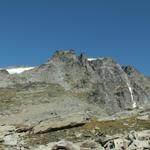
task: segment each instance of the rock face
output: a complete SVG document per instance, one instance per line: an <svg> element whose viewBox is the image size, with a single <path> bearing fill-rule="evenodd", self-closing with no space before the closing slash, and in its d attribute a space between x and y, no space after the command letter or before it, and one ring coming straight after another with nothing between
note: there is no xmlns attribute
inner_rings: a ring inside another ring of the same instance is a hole
<svg viewBox="0 0 150 150"><path fill-rule="evenodd" d="M65 90L74 92L82 93L86 95L85 99L90 103L99 105L99 107L104 108L110 114L122 110L130 108L134 108L139 107L150 102L150 80L142 74L137 71L131 66L122 66L118 64L111 58L100 58L92 61L88 61L88 59L82 54L78 57L73 50L68 51L57 51L49 61L45 64L40 66L34 70L30 72L25 72L31 77L27 78L32 82L43 82L57 84L64 88Z"/></svg>
<svg viewBox="0 0 150 150"><path fill-rule="evenodd" d="M142 74L134 68L131 66L124 66L122 67L123 69L126 73L127 74L131 84L132 85L133 93L135 101L137 101L139 107L143 105L143 104L147 104L145 105L149 104L150 94L150 83L149 85L150 79Z"/></svg>
<svg viewBox="0 0 150 150"><path fill-rule="evenodd" d="M89 59L82 54L78 56L76 55L74 50L67 51L58 51L49 59L47 63L43 64L28 71L26 71L20 74L14 74L10 75L7 71L3 70L0 71L0 100L1 114L6 114L8 118L8 122L14 120L19 123L25 120L29 122L32 120L35 122L39 122L41 118L46 119L50 117L58 116L61 114L65 115L70 113L74 113L78 112L85 113L89 112L91 116L92 115L111 115L117 112L130 109L134 109L146 105L150 104L150 79L146 77L130 66L121 66L115 61L111 58L107 58ZM1 119L6 120L3 115ZM15 118L11 120L10 118ZM9 114L11 117L9 118Z"/></svg>

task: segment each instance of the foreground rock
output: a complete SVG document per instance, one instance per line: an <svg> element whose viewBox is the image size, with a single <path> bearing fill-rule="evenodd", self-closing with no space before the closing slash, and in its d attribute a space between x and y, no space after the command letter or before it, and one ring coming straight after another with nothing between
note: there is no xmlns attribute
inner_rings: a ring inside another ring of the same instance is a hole
<svg viewBox="0 0 150 150"><path fill-rule="evenodd" d="M40 122L40 123L33 128L34 134L43 133L49 132L51 131L55 131L63 129L69 129L69 128L82 126L88 121L87 118L82 115L77 115L78 114L74 115L71 115L64 118L55 118Z"/></svg>
<svg viewBox="0 0 150 150"><path fill-rule="evenodd" d="M12 126L8 126L2 125L4 126L0 126L0 136L1 134L0 143L1 141L0 148L2 150L58 150L62 149L67 150L123 150L149 150L150 148L150 130L136 131L138 132L132 131L127 134L126 134L105 135L97 132L94 132L93 136L92 134L87 136L88 137L87 139L81 138L81 141L76 142L74 141L61 140L57 142L50 142L46 144L44 142L40 141L41 144L37 144L31 145L26 143L26 139L28 135L33 134L31 131L31 133L27 132L17 133L17 130ZM78 138L83 135L79 134L77 135L76 133L76 138ZM58 133L55 131L50 131L56 134ZM64 129L69 131L71 129ZM42 133L44 137L44 135L42 132L41 135Z"/></svg>
<svg viewBox="0 0 150 150"><path fill-rule="evenodd" d="M104 148L102 147L97 143L91 140L86 141L79 143L75 143L75 144L71 142L63 140L61 141L47 144L46 146L42 145L36 148L33 148L33 150L93 150L91 149L96 150L103 150Z"/></svg>
<svg viewBox="0 0 150 150"><path fill-rule="evenodd" d="M21 134L20 134L16 132L16 128L14 126L10 126L2 125L0 127L0 149L3 150L23 150L25 149L23 145L24 145L24 141L23 138L25 135L25 133Z"/></svg>
<svg viewBox="0 0 150 150"><path fill-rule="evenodd" d="M144 130L146 131L134 132L132 130L132 132L125 136L123 135L119 135L100 137L102 139L98 141L95 141L91 139L81 142L77 143L73 143L68 141L62 141L50 143L44 146L41 145L33 150L57 150L61 149L70 150L107 150L149 150L150 148L150 130Z"/></svg>

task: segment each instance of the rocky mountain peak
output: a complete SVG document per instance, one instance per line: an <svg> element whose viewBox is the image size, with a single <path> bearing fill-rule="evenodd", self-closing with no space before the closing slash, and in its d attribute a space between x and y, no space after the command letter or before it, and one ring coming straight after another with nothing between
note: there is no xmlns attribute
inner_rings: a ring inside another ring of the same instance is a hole
<svg viewBox="0 0 150 150"><path fill-rule="evenodd" d="M5 69L1 69L0 72L0 76L3 75L9 75L9 72Z"/></svg>
<svg viewBox="0 0 150 150"><path fill-rule="evenodd" d="M52 58L49 59L49 62L51 60L55 60L66 61L72 59L73 60L77 58L75 51L76 50L71 49L70 50L60 51L58 50L53 54Z"/></svg>
<svg viewBox="0 0 150 150"><path fill-rule="evenodd" d="M133 104L136 104L136 106L142 105L149 102L150 96L150 80L130 66L122 66L118 64L115 60L109 57L103 58L98 57L93 59L88 59L85 54L81 53L80 56L76 55L75 50L70 50L64 51L56 51L52 57L47 63L40 66L24 72L20 74L13 76L10 75L10 77L6 79L10 82L0 81L0 87L4 87L4 85L9 87L10 83L15 87L19 85L24 87L24 84L32 84L41 86L42 85L57 85L60 89L64 89L64 93L69 90L73 95L77 93L84 95L82 98L86 102L98 105L102 109L106 110L108 114L112 114L129 108L134 109ZM56 86L52 86L51 89L52 89Z"/></svg>
<svg viewBox="0 0 150 150"><path fill-rule="evenodd" d="M122 66L123 70L129 75L136 71L137 72L133 66L129 65L127 66Z"/></svg>

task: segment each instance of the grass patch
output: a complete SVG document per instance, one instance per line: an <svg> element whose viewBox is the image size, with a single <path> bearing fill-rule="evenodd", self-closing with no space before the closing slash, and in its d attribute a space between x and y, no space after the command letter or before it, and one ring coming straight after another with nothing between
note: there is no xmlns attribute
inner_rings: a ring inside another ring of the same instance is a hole
<svg viewBox="0 0 150 150"><path fill-rule="evenodd" d="M83 126L84 130L85 129L91 130L96 129L100 132L105 133L103 134L108 134L110 135L120 133L125 133L130 131L133 130L137 131L150 129L150 120L139 120L135 117L130 117L132 118L121 119L117 120L105 121L97 121L95 118L91 120L92 121L88 123Z"/></svg>

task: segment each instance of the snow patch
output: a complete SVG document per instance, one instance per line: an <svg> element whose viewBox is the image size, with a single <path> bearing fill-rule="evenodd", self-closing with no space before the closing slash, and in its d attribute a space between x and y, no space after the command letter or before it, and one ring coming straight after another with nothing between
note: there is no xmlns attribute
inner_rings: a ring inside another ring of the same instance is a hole
<svg viewBox="0 0 150 150"><path fill-rule="evenodd" d="M97 60L97 58L88 58L88 61L92 61Z"/></svg>
<svg viewBox="0 0 150 150"><path fill-rule="evenodd" d="M98 59L101 60L105 59L103 58L87 58L88 61L94 61Z"/></svg>
<svg viewBox="0 0 150 150"><path fill-rule="evenodd" d="M14 68L6 69L9 73L10 74L20 74L25 71L30 70L36 68L34 67L17 67L19 68Z"/></svg>

